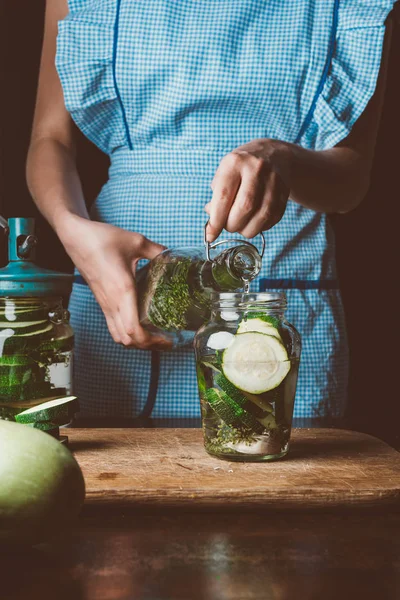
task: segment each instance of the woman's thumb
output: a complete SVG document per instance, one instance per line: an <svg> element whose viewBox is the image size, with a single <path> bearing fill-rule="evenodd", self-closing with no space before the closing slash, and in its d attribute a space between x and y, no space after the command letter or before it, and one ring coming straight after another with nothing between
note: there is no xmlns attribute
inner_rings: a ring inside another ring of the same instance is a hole
<svg viewBox="0 0 400 600"><path fill-rule="evenodd" d="M147 259L151 260L167 248L166 247L156 243L143 236L140 243L139 250L141 257Z"/></svg>

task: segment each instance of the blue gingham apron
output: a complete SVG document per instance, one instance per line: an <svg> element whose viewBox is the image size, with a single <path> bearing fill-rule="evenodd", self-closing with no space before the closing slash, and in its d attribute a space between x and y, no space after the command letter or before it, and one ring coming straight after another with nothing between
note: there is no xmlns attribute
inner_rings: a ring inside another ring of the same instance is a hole
<svg viewBox="0 0 400 600"><path fill-rule="evenodd" d="M138 232L165 246L201 246L205 215L202 207L211 199L210 183L223 155L254 138L275 138L318 150L330 148L346 137L374 92L380 64L385 22L393 0L264 0L69 0L69 16L60 23L56 64L63 87L66 107L83 133L111 157L109 178L92 209L92 218ZM286 316L302 334L303 349L295 407L295 417L336 419L344 415L346 404L348 353L342 304L336 278L334 238L326 216L289 201L283 220L266 234L267 250L260 278L253 285L253 290L286 289L289 307ZM150 352L126 349L113 343L101 311L87 285L74 284L70 307L76 338L75 388L81 402L81 416L135 417L141 413L147 399L152 369ZM192 349L161 354L157 397L153 417L196 417L200 414Z"/></svg>

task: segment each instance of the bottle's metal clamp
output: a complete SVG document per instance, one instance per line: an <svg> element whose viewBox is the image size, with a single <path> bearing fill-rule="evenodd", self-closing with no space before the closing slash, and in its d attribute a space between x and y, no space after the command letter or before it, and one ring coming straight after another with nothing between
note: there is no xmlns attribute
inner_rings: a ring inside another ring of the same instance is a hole
<svg viewBox="0 0 400 600"><path fill-rule="evenodd" d="M244 239L238 238L234 238L223 240L216 241L211 244L207 239L207 227L209 223L209 219L205 224L204 231L204 243L206 251L206 257L209 262L214 262L210 255L210 250L222 244L235 242L251 246L256 249L259 253L261 258L263 258L265 250L265 244L266 246L265 238L263 232L259 232L262 240L262 248L260 253L256 246L252 243Z"/></svg>

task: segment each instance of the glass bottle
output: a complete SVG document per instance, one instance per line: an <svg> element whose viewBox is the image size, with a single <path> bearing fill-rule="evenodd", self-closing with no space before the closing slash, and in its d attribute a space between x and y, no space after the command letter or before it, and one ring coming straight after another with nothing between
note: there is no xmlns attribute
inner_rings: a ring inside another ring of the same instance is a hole
<svg viewBox="0 0 400 600"><path fill-rule="evenodd" d="M156 333L162 332L178 347L193 341L194 333L210 316L211 312L210 293L241 290L253 280L260 272L265 243L263 235L263 248L261 254L253 244L245 240L234 239L210 244L205 240L205 247L167 249L138 271L136 279L137 283L140 321L145 328ZM212 258L211 251L228 241L239 244L225 249Z"/></svg>
<svg viewBox="0 0 400 600"><path fill-rule="evenodd" d="M301 348L300 334L285 318L286 300L284 293L214 293L212 297L212 308L211 319L196 333L195 344L198 385L201 407L205 449L209 454L233 461L266 461L281 458L288 452Z"/></svg>
<svg viewBox="0 0 400 600"><path fill-rule="evenodd" d="M73 331L69 323L69 312L63 307L62 298L68 296L72 283L72 275L48 270L35 265L33 261L37 239L33 233L34 227L33 219L15 218L7 222L0 218L0 224L8 235L9 257L9 264L0 270L0 419L15 420L15 416L26 410L48 401L69 396L72 392ZM67 424L73 416L70 409L67 411L57 410L56 422L44 420L43 414L38 416L38 420L30 419L30 426L46 431L58 437L59 426Z"/></svg>

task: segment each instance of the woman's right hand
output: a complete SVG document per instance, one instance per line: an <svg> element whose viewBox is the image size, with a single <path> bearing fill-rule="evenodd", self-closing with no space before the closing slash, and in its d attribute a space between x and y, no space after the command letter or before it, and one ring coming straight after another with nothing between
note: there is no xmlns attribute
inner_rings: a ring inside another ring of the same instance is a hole
<svg viewBox="0 0 400 600"><path fill-rule="evenodd" d="M109 330L115 342L131 347L146 349L168 349L172 345L164 336L149 333L140 325L137 304L137 298L135 282L135 272L138 261L143 258L150 260L166 248L151 241L139 233L130 232L108 224L93 221L77 216L72 216L64 220L62 230L57 232L67 252L94 294L105 316Z"/></svg>

